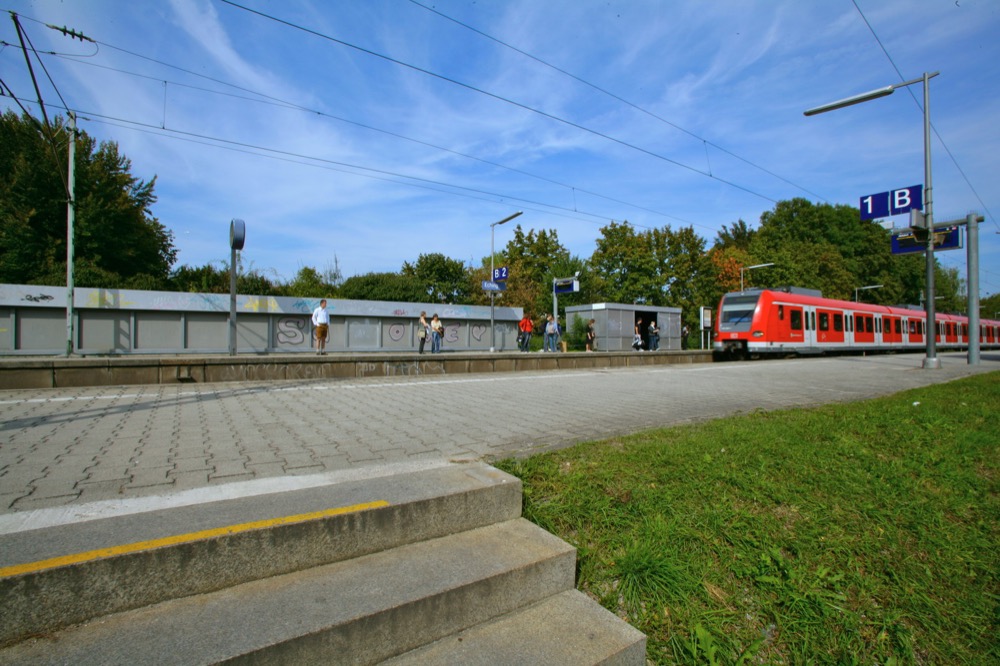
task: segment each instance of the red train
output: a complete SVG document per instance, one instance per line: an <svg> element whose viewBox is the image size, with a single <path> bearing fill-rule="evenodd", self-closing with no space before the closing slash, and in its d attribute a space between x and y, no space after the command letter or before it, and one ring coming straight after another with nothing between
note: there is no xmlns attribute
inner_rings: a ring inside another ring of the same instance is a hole
<svg viewBox="0 0 1000 666"><path fill-rule="evenodd" d="M819 291L790 287L777 289L756 289L725 294L720 302L713 333L713 352L719 358L752 358L764 355L812 354L878 351L918 351L926 349L927 320L925 312L917 309L883 306L823 298ZM967 348L969 339L968 317L937 313L936 346L941 349ZM983 349L1000 347L1000 321L982 319L980 323L980 344Z"/></svg>

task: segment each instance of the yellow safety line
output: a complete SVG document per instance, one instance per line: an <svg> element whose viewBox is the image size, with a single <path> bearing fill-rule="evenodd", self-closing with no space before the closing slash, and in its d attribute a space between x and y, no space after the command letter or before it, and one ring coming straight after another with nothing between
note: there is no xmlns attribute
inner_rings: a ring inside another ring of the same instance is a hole
<svg viewBox="0 0 1000 666"><path fill-rule="evenodd" d="M307 513L245 523L172 536L105 548L18 565L0 568L0 578L52 569L57 567L180 544L187 543L271 527L300 523L343 514L384 507L389 505L389 501L380 500L371 502Z"/></svg>

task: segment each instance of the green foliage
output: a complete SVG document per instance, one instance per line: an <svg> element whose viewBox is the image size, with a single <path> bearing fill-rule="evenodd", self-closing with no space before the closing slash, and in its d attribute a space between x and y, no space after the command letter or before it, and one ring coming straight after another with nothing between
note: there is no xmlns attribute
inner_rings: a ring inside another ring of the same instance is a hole
<svg viewBox="0 0 1000 666"><path fill-rule="evenodd" d="M923 258L919 256L892 256L889 233L873 221L862 221L856 207L844 205L814 204L801 198L777 203L774 210L762 214L759 228L750 241L748 251L753 263L772 262L776 265L763 272L746 274L747 283L771 286L792 285L818 289L831 298L852 299L854 288L881 283L882 288L868 293L869 301L885 304L919 303L924 283ZM957 284L951 285L945 281L939 294L947 298L957 293Z"/></svg>
<svg viewBox="0 0 1000 666"><path fill-rule="evenodd" d="M861 403L748 415L584 445L498 465L524 481L524 516L578 547L578 587L647 633L650 663L756 663L996 663L1000 658L998 642L996 529L1000 516L995 480L1000 470L994 437L1000 422L1000 373L991 373Z"/></svg>
<svg viewBox="0 0 1000 666"><path fill-rule="evenodd" d="M402 276L413 279L423 287L425 294L420 300L438 303L468 303L472 290L467 269L462 261L449 258L439 252L430 254L421 254L414 265L404 262L401 272Z"/></svg>
<svg viewBox="0 0 1000 666"><path fill-rule="evenodd" d="M287 296L320 298L333 295L337 289L337 285L330 281L326 275L321 275L316 269L309 267L302 267L291 281L281 287L281 294Z"/></svg>
<svg viewBox="0 0 1000 666"><path fill-rule="evenodd" d="M756 232L754 229L750 228L744 220L740 219L730 226L723 225L718 233L714 243L714 247L722 249L731 248L745 251L749 251L751 245Z"/></svg>
<svg viewBox="0 0 1000 666"><path fill-rule="evenodd" d="M598 301L627 304L638 302L656 305L660 288L657 272L657 259L652 250L652 238L647 234L639 234L630 224L613 222L600 230L602 235L597 239L596 248L590 262L595 282L594 291Z"/></svg>
<svg viewBox="0 0 1000 666"><path fill-rule="evenodd" d="M78 286L107 287L119 284L164 284L176 257L172 234L152 214L155 180L143 181L131 176L131 162L119 153L117 145L108 141L99 146L84 132L78 132L75 163L75 206L74 265L79 261L84 270L74 272ZM69 129L62 118L56 118L50 132L30 118L7 111L0 118L0 191L0 282L29 284L44 279L50 284L66 284L66 179Z"/></svg>
<svg viewBox="0 0 1000 666"><path fill-rule="evenodd" d="M585 263L577 257L571 257L569 251L560 243L556 230L531 230L526 234L518 224L513 231L513 237L495 261L508 267L510 276L506 290L502 297L504 305L522 308L537 319L551 310L553 277L566 277L585 269ZM489 257L484 262L484 268L473 273L474 285L478 288L479 280L488 279ZM489 303L489 296L482 296L474 302ZM574 304L568 298L565 304Z"/></svg>
<svg viewBox="0 0 1000 666"><path fill-rule="evenodd" d="M368 273L346 279L339 289L338 297L351 300L366 300L408 302L422 303L427 301L427 294L424 286L415 277L385 272L383 273Z"/></svg>

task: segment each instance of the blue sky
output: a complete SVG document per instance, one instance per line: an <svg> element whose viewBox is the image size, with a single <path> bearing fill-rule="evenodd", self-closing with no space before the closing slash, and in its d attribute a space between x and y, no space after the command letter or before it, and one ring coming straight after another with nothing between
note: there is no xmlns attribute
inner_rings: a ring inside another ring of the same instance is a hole
<svg viewBox="0 0 1000 666"><path fill-rule="evenodd" d="M990 0L424 0L291 1L233 0L284 23L217 0L0 0L0 7L17 12L36 50L61 53L42 57L59 93L94 138L116 141L140 178L157 177L155 216L175 234L179 266L228 261L229 221L239 217L247 223L244 263L286 281L304 266L329 269L336 258L345 276L397 269L432 251L477 265L489 252L491 223L520 210L523 229L554 229L570 252L589 258L602 225L626 219L640 228L692 226L710 245L720 227L742 219L752 225L779 200L794 198L856 206L860 196L923 183L922 85L864 104L807 119L808 108L932 72L931 104L934 208L937 221L963 218L973 210L987 217L980 231L981 294L1000 293L1000 20L1000 3ZM0 76L20 97L35 98L13 24L5 13L0 28ZM35 62L49 113L59 112L60 98ZM966 272L965 249L937 254L942 264ZM81 43L44 26L44 22L74 29L101 43ZM495 228L498 250L510 239L513 224Z"/></svg>

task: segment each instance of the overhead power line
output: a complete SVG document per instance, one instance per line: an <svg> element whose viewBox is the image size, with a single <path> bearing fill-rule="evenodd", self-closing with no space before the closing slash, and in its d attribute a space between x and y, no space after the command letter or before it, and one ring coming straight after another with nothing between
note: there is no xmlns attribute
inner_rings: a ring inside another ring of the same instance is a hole
<svg viewBox="0 0 1000 666"><path fill-rule="evenodd" d="M708 158L707 148L710 146L730 156L820 200L827 201L825 198L723 147L708 140L685 128L639 105L566 70L502 40L454 18L432 7L426 5L416 0L408 0L413 4L532 60L620 102L646 115L702 142L706 149L706 162ZM705 175L711 176L711 169L710 164Z"/></svg>
<svg viewBox="0 0 1000 666"><path fill-rule="evenodd" d="M935 126L931 123L932 130L954 165L986 213L1000 231L1000 226L976 190ZM856 0L852 0L854 6L885 56L899 77L901 81L906 80L899 68L860 7ZM916 95L911 88L907 87L907 91L920 111L923 112L923 108Z"/></svg>
<svg viewBox="0 0 1000 666"><path fill-rule="evenodd" d="M341 45L446 82L511 105L623 146L690 171L773 203L778 201L766 195L692 166L569 120L463 82L334 37L318 31L239 4L230 0L221 0L223 3L272 21Z"/></svg>

